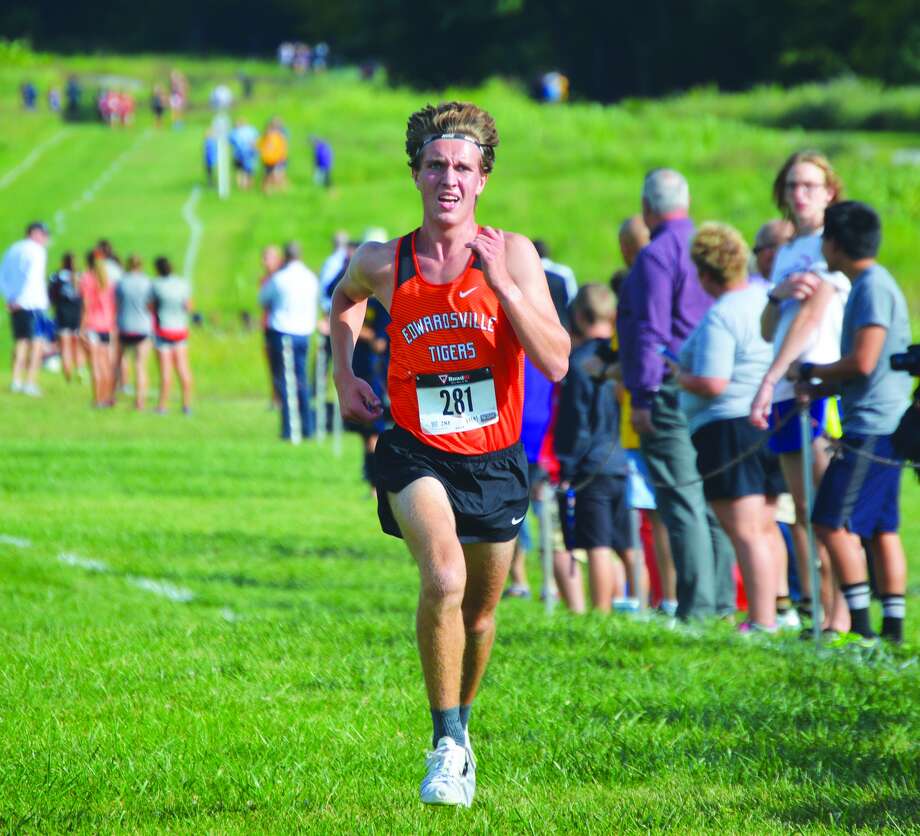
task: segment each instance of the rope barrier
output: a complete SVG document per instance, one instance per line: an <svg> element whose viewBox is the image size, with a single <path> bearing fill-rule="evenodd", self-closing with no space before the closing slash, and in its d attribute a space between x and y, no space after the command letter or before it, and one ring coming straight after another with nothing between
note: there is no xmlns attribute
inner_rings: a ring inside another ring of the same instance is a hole
<svg viewBox="0 0 920 836"><path fill-rule="evenodd" d="M920 467L920 463L915 462L907 459L894 459L866 451L847 443L842 439L831 439L828 449L835 457L841 455L841 451L848 451L859 457L865 458L875 463L894 468L902 468L907 467L916 469Z"/></svg>
<svg viewBox="0 0 920 836"><path fill-rule="evenodd" d="M797 411L789 411L772 430L765 432L764 436L755 443L725 463L707 473L681 483L658 482L651 479L647 480L653 487L663 489L680 489L701 483L734 467L738 464L760 451L767 443L770 437L778 432L799 415ZM558 488L554 489L558 495L565 495L570 489L579 492L589 485L592 481L600 476L600 472L610 459L619 444L618 440L614 438L610 443L607 455L595 471L589 474L580 481L566 489Z"/></svg>

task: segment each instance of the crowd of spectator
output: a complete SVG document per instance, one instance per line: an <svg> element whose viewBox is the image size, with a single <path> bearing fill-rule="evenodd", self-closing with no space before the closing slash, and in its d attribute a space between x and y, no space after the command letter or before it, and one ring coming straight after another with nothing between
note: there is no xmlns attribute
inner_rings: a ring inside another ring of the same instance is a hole
<svg viewBox="0 0 920 836"><path fill-rule="evenodd" d="M94 408L113 408L119 393L132 393L136 410L147 409L149 355L154 349L159 367L159 391L155 412L167 413L174 375L180 379L182 412L191 414L192 382L187 343L192 305L190 282L176 275L169 259L161 255L153 259L154 279L144 272L142 258L132 253L122 262L108 239L100 239L84 256L82 270L73 251L62 253L59 267L46 280L49 231L44 222L29 223L24 238L10 246L0 262L0 291L10 312L13 340L11 393L40 398L39 374L44 366L57 361L68 383L90 378Z"/></svg>
<svg viewBox="0 0 920 836"><path fill-rule="evenodd" d="M48 110L61 115L69 121L78 121L92 117L111 127L123 127L133 124L137 108L137 94L142 85L132 79L106 76L92 79L97 86L93 95L85 95L85 85L88 79L81 80L76 74L70 74L62 90L58 85L52 85L47 88L46 101ZM188 104L189 91L187 78L181 71L173 69L169 74L167 85L158 83L153 86L149 102L156 126L161 127L165 113L170 113L173 124L180 125ZM40 97L39 89L32 80L26 79L20 84L19 91L20 102L25 112L37 111Z"/></svg>
<svg viewBox="0 0 920 836"><path fill-rule="evenodd" d="M328 67L330 55L330 49L328 43L320 42L313 46L299 41L284 41L277 47L277 59L280 66L290 70L297 75L301 75L324 72Z"/></svg>
<svg viewBox="0 0 920 836"><path fill-rule="evenodd" d="M587 563L590 605L599 612L656 602L660 612L678 619L734 618L740 599L748 613L737 629L746 636L801 629L820 599L824 635L835 636L852 631L866 641L877 637L869 622L870 583L883 604L882 637L898 643L902 636L906 567L898 529L899 470L891 437L910 400L911 376L891 369L891 356L906 351L910 338L906 302L894 279L876 262L882 223L871 206L842 199L843 185L824 155L810 151L793 154L779 170L772 189L780 216L759 228L751 251L738 231L723 223L692 224L688 181L678 172L663 168L647 174L641 196L642 215L626 219L620 227L620 247L626 269L615 272L610 289L600 284L583 284L573 301L564 281L537 241L552 293L554 281L570 304L559 313L574 335L569 374L555 389L533 367L525 367L524 443L531 466L538 517L559 531L553 558L556 591L573 612L586 609L580 562ZM798 410L809 409L815 502L806 504ZM529 597L523 548L516 557L506 597ZM809 517L820 541L821 589L810 589ZM545 483L553 484L553 512L544 513ZM829 460L829 445L835 438L842 453ZM781 510L788 491L794 514ZM791 600L790 580L797 592L797 608Z"/></svg>

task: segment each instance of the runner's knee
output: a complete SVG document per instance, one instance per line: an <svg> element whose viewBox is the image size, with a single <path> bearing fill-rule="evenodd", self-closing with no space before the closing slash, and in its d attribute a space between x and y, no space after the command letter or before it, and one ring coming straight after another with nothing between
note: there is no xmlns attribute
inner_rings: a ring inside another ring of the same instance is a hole
<svg viewBox="0 0 920 836"><path fill-rule="evenodd" d="M495 624L494 613L494 608L486 611L482 610L469 611L465 609L463 614L465 631L468 635L476 636L485 634L489 632L493 629Z"/></svg>
<svg viewBox="0 0 920 836"><path fill-rule="evenodd" d="M457 565L448 564L439 566L431 566L422 572L421 583L421 594L426 601L459 606L462 602L466 581L465 567L461 564Z"/></svg>

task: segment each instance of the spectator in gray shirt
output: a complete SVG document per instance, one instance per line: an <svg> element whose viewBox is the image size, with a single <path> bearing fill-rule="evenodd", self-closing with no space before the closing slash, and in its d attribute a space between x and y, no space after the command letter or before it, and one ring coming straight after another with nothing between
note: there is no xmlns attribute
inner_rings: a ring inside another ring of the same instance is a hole
<svg viewBox="0 0 920 836"><path fill-rule="evenodd" d="M151 345L150 338L153 326L151 307L153 300L151 279L141 272L141 259L135 255L129 255L126 264L127 270L115 287L117 329L118 335L116 369L122 368L123 360L129 353L133 353L135 370L135 408L142 411L145 407L148 384L147 366Z"/></svg>
<svg viewBox="0 0 920 836"><path fill-rule="evenodd" d="M171 262L165 257L159 256L154 261L157 278L153 285L153 309L155 316L155 342L160 371L160 394L157 412L161 414L167 411L173 371L179 376L182 395L182 409L185 414L191 414L192 375L189 362L187 342L191 304L191 288L187 279L173 275Z"/></svg>
<svg viewBox="0 0 920 836"><path fill-rule="evenodd" d="M784 545L775 519L776 499L785 488L777 457L765 449L766 431L753 427L748 420L751 402L772 359L772 351L760 334L760 317L767 300L764 288L749 283L747 273L748 249L740 233L725 224L703 224L692 241L691 254L703 289L716 300L682 347L679 364L674 365L675 380L681 388L680 403L687 417L700 473L715 473L704 481L704 495L734 547L741 569L749 604L747 620L738 627L744 635L759 631L775 632L780 569L784 567ZM737 456L756 447L760 441L761 449L728 466Z"/></svg>

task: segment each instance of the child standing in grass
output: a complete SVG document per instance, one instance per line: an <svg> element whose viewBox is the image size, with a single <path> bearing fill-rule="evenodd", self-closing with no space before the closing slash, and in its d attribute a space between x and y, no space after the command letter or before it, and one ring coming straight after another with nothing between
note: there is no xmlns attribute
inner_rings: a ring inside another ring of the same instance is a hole
<svg viewBox="0 0 920 836"><path fill-rule="evenodd" d="M822 249L830 270L841 270L854 284L844 312L840 360L827 364L799 363L790 368L789 376L800 378L796 394L809 399L841 393L844 453L832 460L819 486L812 517L818 535L828 550L848 605L853 631L866 638L876 638L869 621L870 592L866 562L852 533L870 541L877 565L883 610L882 637L896 643L902 642L906 581L906 560L898 532L899 514L900 470L871 457L892 458L892 436L910 396L911 379L906 373L891 370L890 355L905 351L911 338L906 298L889 272L874 261L882 238L879 216L868 205L850 200L826 209Z"/></svg>
<svg viewBox="0 0 920 836"><path fill-rule="evenodd" d="M592 359L609 350L615 315L614 294L604 285L588 284L580 288L572 305L575 346L570 356L568 373L561 386L555 436L555 452L561 466L562 487L574 489L574 529L567 533L567 548L585 548L588 554L589 580L592 608L609 613L614 597L622 597L624 590L624 570L613 561L612 551L616 552L629 574L630 592L637 606L647 587L638 550L631 547L631 527L626 493L627 459L619 441L620 412L612 380L593 378L588 370ZM567 559L564 566L556 566L557 583L563 588L580 582L580 575L571 580L570 564Z"/></svg>

